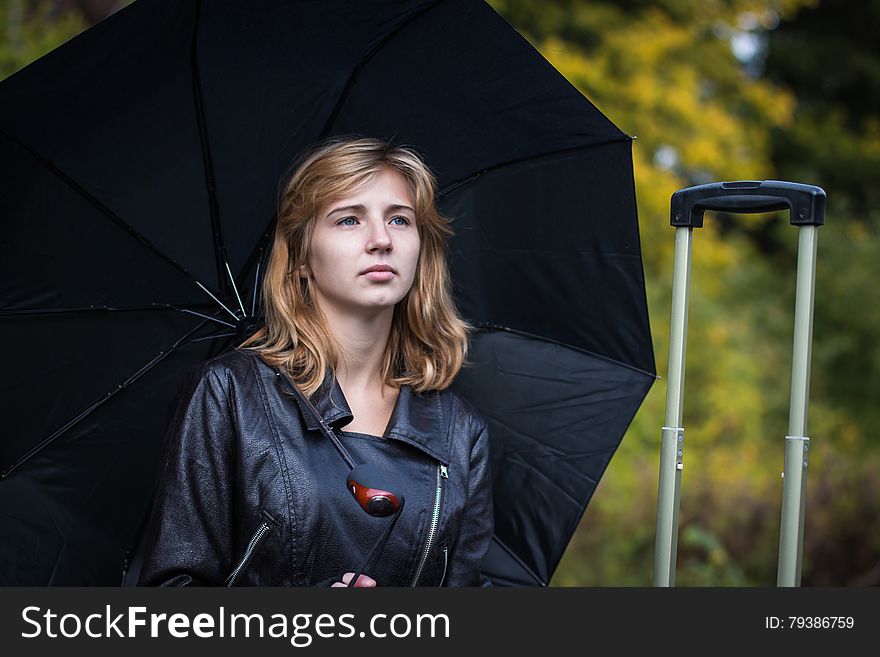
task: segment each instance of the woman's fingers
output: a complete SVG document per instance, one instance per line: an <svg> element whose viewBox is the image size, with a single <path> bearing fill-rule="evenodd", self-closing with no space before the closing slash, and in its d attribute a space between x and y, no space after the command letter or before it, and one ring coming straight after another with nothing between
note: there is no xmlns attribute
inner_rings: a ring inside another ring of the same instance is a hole
<svg viewBox="0 0 880 657"><path fill-rule="evenodd" d="M365 574L361 574L355 584L356 587L376 587L376 581ZM342 578L342 582L338 582L331 585L331 587L347 587L355 574L352 572L346 572Z"/></svg>

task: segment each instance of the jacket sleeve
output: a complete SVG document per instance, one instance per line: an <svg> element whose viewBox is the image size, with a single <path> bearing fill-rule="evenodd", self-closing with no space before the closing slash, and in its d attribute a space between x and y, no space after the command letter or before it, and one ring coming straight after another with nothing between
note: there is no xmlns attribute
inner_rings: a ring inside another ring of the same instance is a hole
<svg viewBox="0 0 880 657"><path fill-rule="evenodd" d="M160 475L146 532L144 561L138 585L146 586L224 585L226 576L232 571L231 500L235 459L232 447L235 429L225 379L214 370L200 366L189 371L182 380L175 395L165 437L165 448L160 467Z"/></svg>
<svg viewBox="0 0 880 657"><path fill-rule="evenodd" d="M492 586L491 581L479 572L482 561L488 550L494 531L491 464L489 454L489 432L485 421L481 420L479 432L470 454L468 489L462 525L451 556L446 585L450 587L475 586Z"/></svg>

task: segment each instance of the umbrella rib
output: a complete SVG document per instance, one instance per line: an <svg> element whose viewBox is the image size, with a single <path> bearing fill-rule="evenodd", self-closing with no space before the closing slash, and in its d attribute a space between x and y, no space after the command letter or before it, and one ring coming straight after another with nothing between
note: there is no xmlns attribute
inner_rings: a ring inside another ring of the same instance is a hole
<svg viewBox="0 0 880 657"><path fill-rule="evenodd" d="M256 258L257 264L257 273L254 280L254 286L251 316L254 316L258 283L259 283L259 273L263 253L266 247L266 243L270 238L272 231L272 226L276 220L276 216L274 212L268 223L266 229L259 239L255 243L240 272L247 272Z"/></svg>
<svg viewBox="0 0 880 657"><path fill-rule="evenodd" d="M598 353L579 347L574 346L560 341L504 326L485 322L476 322L472 324L479 329L499 330L536 340L553 344L577 351L605 361L631 370L647 376L653 380L660 379L658 375L648 372L637 367Z"/></svg>
<svg viewBox="0 0 880 657"><path fill-rule="evenodd" d="M236 335L236 332L227 332L229 333L224 333L207 336L195 339L189 341L189 343L193 343L201 341L214 339Z"/></svg>
<svg viewBox="0 0 880 657"><path fill-rule="evenodd" d="M223 281L222 265L228 260L222 233L222 227L219 217L219 207L216 190L216 180L211 153L207 127L198 60L197 37L201 15L202 1L198 0L196 4L195 16L192 36L190 57L191 79L195 103L196 116L200 142L202 160L208 196L214 251L218 280Z"/></svg>
<svg viewBox="0 0 880 657"><path fill-rule="evenodd" d="M178 339L169 349L161 351L156 356L127 379L121 383L113 390L91 404L76 416L32 448L16 461L7 467L0 475L0 480L7 478L11 473L55 441L60 436L78 423L119 392L134 382L171 354L191 335L204 326L206 322L203 321Z"/></svg>
<svg viewBox="0 0 880 657"><path fill-rule="evenodd" d="M196 284L201 288L209 295L225 310L237 321L239 320L239 317L224 304L200 282L196 280Z"/></svg>
<svg viewBox="0 0 880 657"><path fill-rule="evenodd" d="M414 14L399 24L395 29L390 32L369 51L363 57L352 70L337 100L329 117L319 135L319 140L327 137L332 126L344 102L348 95L356 77L365 64L373 57L396 35L416 19L443 3L446 0L437 0Z"/></svg>
<svg viewBox="0 0 880 657"><path fill-rule="evenodd" d="M218 323L231 328L236 328L237 325L222 320L217 317L198 312L188 308L184 308L171 304L164 304L154 303L150 306L132 306L124 307L102 306L94 306L74 308L28 309L0 310L0 317L30 316L35 315L77 313L99 311L146 311L168 309L190 314Z"/></svg>
<svg viewBox="0 0 880 657"><path fill-rule="evenodd" d="M149 306L95 306L67 308L28 308L0 310L0 317L9 317L48 314L69 313L76 313L98 311L148 311L155 310L163 304L154 303Z"/></svg>
<svg viewBox="0 0 880 657"><path fill-rule="evenodd" d="M161 251L145 237L70 177L53 164L45 159L35 151L0 129L0 134L27 152L42 166L62 181L76 193L87 201L119 227L156 255L178 270L198 285L225 309L229 311L203 284L199 282L193 274L172 258ZM237 322L239 318L232 313Z"/></svg>
<svg viewBox="0 0 880 657"><path fill-rule="evenodd" d="M255 313L256 300L257 296L257 289L259 281L260 269L261 262L262 258L262 249L260 249L260 256L257 261L257 266L256 273L254 279L254 286L252 298L251 313L251 317L253 317Z"/></svg>
<svg viewBox="0 0 880 657"><path fill-rule="evenodd" d="M277 219L274 212L268 223L266 229L263 234L255 244L244 265L241 270L243 272L247 271L256 258L257 262L257 272L254 279L254 288L252 300L252 307L251 316L254 317L259 279L260 267L264 250L272 232L272 226Z"/></svg>
<svg viewBox="0 0 880 657"><path fill-rule="evenodd" d="M235 283L235 280L233 276L230 268L228 262L224 261L226 269L228 273L235 294L242 312L243 317L247 317L247 312L245 309Z"/></svg>
<svg viewBox="0 0 880 657"><path fill-rule="evenodd" d="M187 308L182 308L168 304L164 304L169 308L173 309L177 311L201 317L207 320L222 324L231 328L235 328L238 326L222 320L216 317L207 315Z"/></svg>
<svg viewBox="0 0 880 657"><path fill-rule="evenodd" d="M556 155L599 147L615 143L632 141L630 137L625 136L621 138L606 139L602 141L565 148L538 154L501 162L472 173L464 177L452 182L439 192L437 196L440 198L463 186L472 182L484 174L502 168L534 160L538 160Z"/></svg>

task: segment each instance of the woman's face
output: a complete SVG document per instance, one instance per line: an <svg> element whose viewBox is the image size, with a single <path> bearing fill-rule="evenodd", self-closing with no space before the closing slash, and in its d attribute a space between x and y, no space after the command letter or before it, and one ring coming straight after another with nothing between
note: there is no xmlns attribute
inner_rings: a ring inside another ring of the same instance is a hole
<svg viewBox="0 0 880 657"><path fill-rule="evenodd" d="M391 307L405 297L413 283L420 250L420 240L415 221L414 203L404 176L392 168L386 167L375 178L344 197L332 200L318 209L308 255L308 268L300 267L300 276L311 270L312 289L322 309L349 314L375 311ZM375 266L383 266L391 271L366 271Z"/></svg>

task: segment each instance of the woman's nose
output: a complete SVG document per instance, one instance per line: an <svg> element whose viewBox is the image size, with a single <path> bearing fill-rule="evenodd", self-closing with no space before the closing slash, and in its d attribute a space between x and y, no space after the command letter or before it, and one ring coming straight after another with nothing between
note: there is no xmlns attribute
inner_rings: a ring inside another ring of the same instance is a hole
<svg viewBox="0 0 880 657"><path fill-rule="evenodd" d="M383 220L372 223L367 248L370 251L377 250L390 250L392 245L391 236Z"/></svg>

